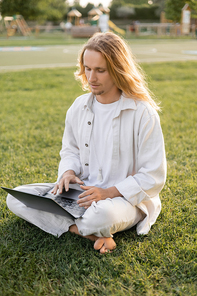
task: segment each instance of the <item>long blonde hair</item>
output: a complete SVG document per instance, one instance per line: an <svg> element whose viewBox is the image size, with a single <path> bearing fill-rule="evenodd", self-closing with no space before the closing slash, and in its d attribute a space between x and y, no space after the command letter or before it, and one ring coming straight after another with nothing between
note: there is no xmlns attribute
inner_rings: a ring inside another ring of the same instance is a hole
<svg viewBox="0 0 197 296"><path fill-rule="evenodd" d="M160 109L157 103L152 99L153 95L148 88L144 78L143 72L139 65L135 61L134 57L126 43L122 38L115 34L110 32L105 33L97 33L93 35L83 47L79 55L78 64L79 69L75 73L75 77L81 81L84 90L90 89L88 83L85 73L85 68L83 62L83 56L86 49L93 50L101 53L106 60L109 73L118 89L120 89L127 97L131 97L137 100L147 101L154 109L158 110Z"/></svg>

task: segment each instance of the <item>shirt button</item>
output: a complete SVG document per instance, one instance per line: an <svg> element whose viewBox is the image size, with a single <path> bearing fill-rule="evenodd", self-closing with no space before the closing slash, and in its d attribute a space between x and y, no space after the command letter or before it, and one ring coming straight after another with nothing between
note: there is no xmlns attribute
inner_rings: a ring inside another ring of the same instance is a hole
<svg viewBox="0 0 197 296"><path fill-rule="evenodd" d="M85 166L89 166L89 164L87 163L85 163Z"/></svg>
<svg viewBox="0 0 197 296"><path fill-rule="evenodd" d="M88 125L91 125L91 123L92 122L88 121Z"/></svg>
<svg viewBox="0 0 197 296"><path fill-rule="evenodd" d="M88 147L88 144L86 142L85 146Z"/></svg>

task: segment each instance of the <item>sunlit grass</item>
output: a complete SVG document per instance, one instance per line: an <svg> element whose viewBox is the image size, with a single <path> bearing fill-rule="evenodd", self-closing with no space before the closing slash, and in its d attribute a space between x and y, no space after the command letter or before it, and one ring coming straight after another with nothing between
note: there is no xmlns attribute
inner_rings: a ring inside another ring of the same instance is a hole
<svg viewBox="0 0 197 296"><path fill-rule="evenodd" d="M9 37L8 39L6 36L6 32L2 33L0 33L0 47L3 46L39 46L54 45L58 45L79 44L83 44L88 39L82 38L72 38L70 34L68 34L65 32L54 32L46 33L42 32L37 35L34 33L30 36L18 36L20 35Z"/></svg>
<svg viewBox="0 0 197 296"><path fill-rule="evenodd" d="M6 195L1 189L0 269L0 294L4 296L17 295L130 295L138 296L145 295L196 295L196 248L197 154L196 150L197 130L197 69L197 62L169 63L147 64L142 66L147 73L151 89L156 95L161 104L162 110L160 114L165 141L168 164L168 176L166 184L161 194L162 204L162 211L157 221L147 236L137 236L135 229L114 235L118 247L113 253L102 256L93 250L92 242L68 233L58 239L40 230L12 214L7 208L5 200ZM75 68L67 69L37 70L0 74L1 99L0 118L1 122L0 131L1 138L0 147L1 172L0 177L1 186L13 187L22 184L38 182L55 182L57 175L57 171L66 111L75 98L82 93L79 85L74 80L73 73Z"/></svg>

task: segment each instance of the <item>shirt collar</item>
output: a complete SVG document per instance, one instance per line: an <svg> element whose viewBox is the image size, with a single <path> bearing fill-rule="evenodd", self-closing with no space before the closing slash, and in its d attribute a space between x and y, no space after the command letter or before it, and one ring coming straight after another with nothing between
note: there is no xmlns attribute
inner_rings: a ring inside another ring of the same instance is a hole
<svg viewBox="0 0 197 296"><path fill-rule="evenodd" d="M117 116L118 116L122 110L124 110L131 109L136 110L137 108L136 100L133 98L126 97L124 93L123 92L120 98L120 104L116 114L114 115ZM94 97L95 96L91 93L89 93L86 98L84 102L83 110L85 110L87 108L91 110L92 109L92 105Z"/></svg>
<svg viewBox="0 0 197 296"><path fill-rule="evenodd" d="M136 98L135 100L133 96L133 98L131 97L126 97L126 96L123 92L120 99L120 110L124 110L131 109L135 110L137 109Z"/></svg>

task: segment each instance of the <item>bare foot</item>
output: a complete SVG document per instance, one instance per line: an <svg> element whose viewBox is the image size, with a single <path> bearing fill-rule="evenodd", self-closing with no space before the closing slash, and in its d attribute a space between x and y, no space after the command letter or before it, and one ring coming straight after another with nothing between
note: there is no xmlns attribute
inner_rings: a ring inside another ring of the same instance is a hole
<svg viewBox="0 0 197 296"><path fill-rule="evenodd" d="M100 253L103 254L107 252L110 252L116 248L116 244L114 240L112 239L114 238L108 237L110 238L106 237L101 237L97 239L94 245L94 249L96 250L100 250Z"/></svg>
<svg viewBox="0 0 197 296"><path fill-rule="evenodd" d="M90 239L90 240L95 242L95 241L99 238L94 235L92 235L82 236L79 232L77 226L74 224L70 226L69 231L73 233L77 234L88 239Z"/></svg>
<svg viewBox="0 0 197 296"><path fill-rule="evenodd" d="M112 237L97 237L94 235L82 236L79 232L77 227L74 223L74 225L71 225L69 229L70 232L74 233L91 240L95 242L94 245L94 249L96 250L100 250L100 253L103 254L107 252L110 252L116 248L116 244Z"/></svg>

